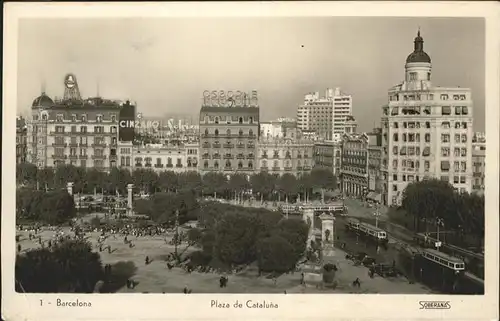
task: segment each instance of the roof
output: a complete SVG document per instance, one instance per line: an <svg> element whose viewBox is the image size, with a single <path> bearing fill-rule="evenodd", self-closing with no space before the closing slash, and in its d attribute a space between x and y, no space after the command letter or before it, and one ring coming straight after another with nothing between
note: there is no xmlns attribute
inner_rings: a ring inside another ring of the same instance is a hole
<svg viewBox="0 0 500 321"><path fill-rule="evenodd" d="M406 63L431 63L431 59L429 55L423 50L423 43L424 43L423 39L420 35L420 29L417 34L417 36L414 41L414 51L408 55L407 60L406 58Z"/></svg>
<svg viewBox="0 0 500 321"><path fill-rule="evenodd" d="M32 106L32 107L36 108L37 107L50 107L54 105L54 101L43 92L42 93L42 94L33 101Z"/></svg>
<svg viewBox="0 0 500 321"><path fill-rule="evenodd" d="M219 107L207 106L203 106L200 111L200 113L207 112L213 113L212 112L218 113L221 112L229 113L233 114L234 113L238 113L242 114L249 113L255 114L255 113L259 114L259 108L257 107Z"/></svg>

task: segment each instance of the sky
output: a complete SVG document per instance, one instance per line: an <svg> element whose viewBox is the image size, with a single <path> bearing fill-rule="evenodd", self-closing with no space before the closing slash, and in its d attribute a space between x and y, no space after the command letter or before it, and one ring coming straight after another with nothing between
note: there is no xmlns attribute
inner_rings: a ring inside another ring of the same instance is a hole
<svg viewBox="0 0 500 321"><path fill-rule="evenodd" d="M261 120L270 120L280 117L295 117L297 108L306 93L338 87L353 97L353 114L358 121L360 131L367 131L380 124L381 108L387 101L387 90L404 79L404 66L407 55L413 51L413 41L419 27L424 41L424 49L432 59L432 79L434 85L445 87L471 87L474 104L474 130L484 132L485 124L485 42L484 19L476 18L298 17L294 18L188 18L24 19L19 22L18 53L18 114L27 114L34 98L40 94L43 87L49 96L61 97L64 92L63 79L70 72L76 74L81 94L85 97L99 95L105 98L135 101L139 112L147 116L161 116L172 113L198 115L204 90L258 91Z"/></svg>

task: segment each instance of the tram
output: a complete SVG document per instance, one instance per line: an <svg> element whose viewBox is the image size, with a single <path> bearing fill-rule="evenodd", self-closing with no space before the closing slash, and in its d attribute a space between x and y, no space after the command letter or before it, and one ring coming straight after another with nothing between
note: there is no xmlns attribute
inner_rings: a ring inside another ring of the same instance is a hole
<svg viewBox="0 0 500 321"><path fill-rule="evenodd" d="M359 231L367 237L373 240L382 245L387 245L388 241L388 239L387 232L370 224L366 223L360 223L359 226Z"/></svg>
<svg viewBox="0 0 500 321"><path fill-rule="evenodd" d="M417 268L416 272L418 280L431 287L436 288L445 293L459 293L459 286L464 276L465 270L465 263L463 260L433 249L423 249L417 262Z"/></svg>
<svg viewBox="0 0 500 321"><path fill-rule="evenodd" d="M359 232L359 225L362 223L357 219L353 218L349 218L345 221L347 221L347 223L345 226L347 231L354 232Z"/></svg>

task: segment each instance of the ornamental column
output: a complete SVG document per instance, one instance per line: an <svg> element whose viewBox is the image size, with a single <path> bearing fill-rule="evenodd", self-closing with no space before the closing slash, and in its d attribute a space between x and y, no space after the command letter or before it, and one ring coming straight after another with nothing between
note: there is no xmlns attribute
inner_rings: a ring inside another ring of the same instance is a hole
<svg viewBox="0 0 500 321"><path fill-rule="evenodd" d="M133 189L134 185L132 184L128 184L127 187L128 196L127 199L127 210L128 214L132 214L133 212L133 206L132 201L133 203Z"/></svg>

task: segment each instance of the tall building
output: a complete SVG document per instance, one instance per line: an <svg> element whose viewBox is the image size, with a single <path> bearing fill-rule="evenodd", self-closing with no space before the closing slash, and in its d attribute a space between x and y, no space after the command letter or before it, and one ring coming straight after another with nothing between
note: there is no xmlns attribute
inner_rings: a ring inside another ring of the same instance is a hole
<svg viewBox="0 0 500 321"><path fill-rule="evenodd" d="M376 128L371 132L366 134L368 138L368 147L367 145L368 153L368 161L367 159L368 167L368 192L367 198L374 200L380 203L382 202L381 195L382 197L382 175L381 171L382 151L382 132L381 128Z"/></svg>
<svg viewBox="0 0 500 321"><path fill-rule="evenodd" d="M252 91L251 95L239 92L211 92L206 91L204 95L203 104L200 111L199 125L200 131L200 151L201 163L198 167L202 174L213 171L222 172L229 174L238 172L251 173L255 169L256 153L256 148L259 135L259 108L256 90Z"/></svg>
<svg viewBox="0 0 500 321"><path fill-rule="evenodd" d="M382 164L384 179L384 202L390 205L401 205L402 195L408 183L429 178L436 178L448 182L460 191L471 192L472 182L472 132L473 114L471 90L467 88L455 87L448 88L433 86L431 79L431 59L424 49L424 42L419 31L414 41L414 51L407 57L405 67L405 79L402 83L391 88L388 92L388 105L383 107L382 126L383 139L382 144L383 155Z"/></svg>
<svg viewBox="0 0 500 321"><path fill-rule="evenodd" d="M314 130L321 138L328 140L332 140L335 135L340 136L346 132L346 123L352 114L352 97L342 92L339 88L334 89L327 89L324 97L320 97L320 92L310 93L305 95L303 104L298 107L297 112L297 127L304 131Z"/></svg>
<svg viewBox="0 0 500 321"><path fill-rule="evenodd" d="M472 167L473 177L472 188L472 192L481 194L484 193L485 187L485 163L486 141L483 133L476 133L473 138L472 147Z"/></svg>
<svg viewBox="0 0 500 321"><path fill-rule="evenodd" d="M264 172L281 175L285 173L289 173L298 176L310 171L314 165L313 153L314 145L313 141L309 140L286 138L261 138L258 143L257 158L258 156L259 171Z"/></svg>
<svg viewBox="0 0 500 321"><path fill-rule="evenodd" d="M16 163L18 164L26 162L27 144L27 128L26 121L27 120L22 117L16 117Z"/></svg>
<svg viewBox="0 0 500 321"><path fill-rule="evenodd" d="M76 78L72 73L65 76L64 83L65 87L64 98L60 100L53 100L44 93L33 101L31 112L32 119L29 123L27 137L27 161L36 164L39 168L56 166L62 164L69 164L82 167L91 167L106 170L117 165L117 152L119 117L122 103L97 97L85 99L81 98Z"/></svg>

